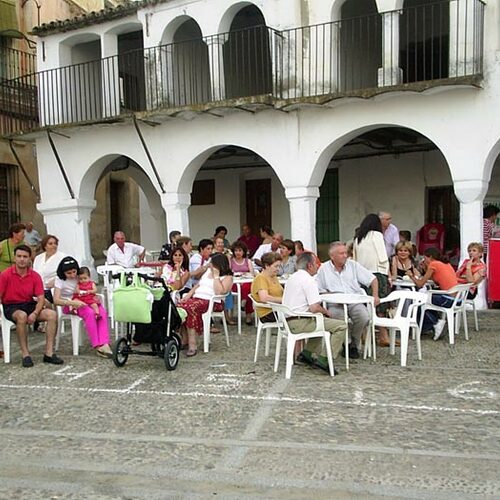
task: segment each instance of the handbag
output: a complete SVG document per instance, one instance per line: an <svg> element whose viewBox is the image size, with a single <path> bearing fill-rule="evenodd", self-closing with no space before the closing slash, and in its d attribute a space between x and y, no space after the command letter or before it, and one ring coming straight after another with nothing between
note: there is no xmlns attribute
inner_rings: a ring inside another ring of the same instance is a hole
<svg viewBox="0 0 500 500"><path fill-rule="evenodd" d="M151 323L151 318L152 304L154 299L153 295L149 287L141 284L138 275L134 273L131 285L126 284L125 273L121 273L120 280L120 285L113 292L112 301L113 299L113 316L115 321L137 323Z"/></svg>

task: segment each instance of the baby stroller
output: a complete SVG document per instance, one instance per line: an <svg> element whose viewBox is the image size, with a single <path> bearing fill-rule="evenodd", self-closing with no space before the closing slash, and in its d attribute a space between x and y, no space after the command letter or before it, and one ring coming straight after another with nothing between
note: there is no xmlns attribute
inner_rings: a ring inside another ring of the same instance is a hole
<svg viewBox="0 0 500 500"><path fill-rule="evenodd" d="M170 371L176 369L179 359L181 341L178 333L182 320L171 297L170 291L161 278L140 274L135 276L129 275L127 281L129 288L134 289L132 281L140 278L146 281L160 282L162 287L153 289L144 284L135 287L148 290L142 297L149 297L143 300L153 299L151 310L151 321L147 323L135 322L128 317L126 335L116 341L113 347L113 361L118 368L125 365L130 355L156 356L164 359L166 369ZM150 344L150 351L134 348L134 344ZM123 321L124 317L117 309L115 301L115 320ZM124 281L122 276L122 286L114 292L113 300L117 301L116 295L119 289L124 290ZM129 300L137 300L137 296L132 293ZM128 300L120 297L120 300Z"/></svg>

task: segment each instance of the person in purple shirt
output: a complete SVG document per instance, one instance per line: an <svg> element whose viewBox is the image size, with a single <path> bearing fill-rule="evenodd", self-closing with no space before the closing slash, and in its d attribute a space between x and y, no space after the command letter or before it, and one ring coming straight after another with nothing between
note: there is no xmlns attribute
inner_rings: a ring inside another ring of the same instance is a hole
<svg viewBox="0 0 500 500"><path fill-rule="evenodd" d="M242 225L242 235L237 239L245 244L248 250L248 256L251 258L261 243L261 239L253 233L251 228L248 224Z"/></svg>
<svg viewBox="0 0 500 500"><path fill-rule="evenodd" d="M395 253L395 248L396 244L400 241L399 231L397 227L391 223L392 217L390 213L386 212L379 212L378 215L381 221L384 240L387 254L390 259Z"/></svg>

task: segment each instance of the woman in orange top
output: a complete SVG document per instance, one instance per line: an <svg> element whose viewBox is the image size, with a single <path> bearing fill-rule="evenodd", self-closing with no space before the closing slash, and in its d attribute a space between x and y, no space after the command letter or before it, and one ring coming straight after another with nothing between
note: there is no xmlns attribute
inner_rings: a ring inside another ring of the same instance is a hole
<svg viewBox="0 0 500 500"><path fill-rule="evenodd" d="M417 288L421 288L431 279L437 284L440 290L446 291L458 284L458 279L452 266L448 263L446 258L442 256L437 248L429 248L424 251L424 264L426 268L425 274L420 278L417 277L412 269L408 270L407 274L415 284ZM437 311L426 311L422 327L422 331L428 331L434 328L434 341L440 337L446 323L446 318L439 318ZM451 307L455 298L447 293L441 294L432 294L432 303L442 307Z"/></svg>

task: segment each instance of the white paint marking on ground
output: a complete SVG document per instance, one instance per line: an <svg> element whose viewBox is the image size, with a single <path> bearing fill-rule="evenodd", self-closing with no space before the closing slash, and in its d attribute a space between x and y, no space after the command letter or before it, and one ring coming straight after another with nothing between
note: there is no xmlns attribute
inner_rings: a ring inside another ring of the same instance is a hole
<svg viewBox="0 0 500 500"><path fill-rule="evenodd" d="M358 387L355 391L354 395L354 399L353 401L357 404L361 403L364 399L364 395L363 391L359 388Z"/></svg>
<svg viewBox="0 0 500 500"><path fill-rule="evenodd" d="M67 381L72 381L80 379L80 378L93 372L97 369L93 368L83 372L79 372L69 371L72 367L72 365L68 365L54 372L53 371L53 375L58 376L69 377Z"/></svg>
<svg viewBox="0 0 500 500"><path fill-rule="evenodd" d="M256 440L261 430L270 417L273 410L280 401L276 399L264 399L256 412L248 419L248 423L241 437L245 441L251 441ZM247 446L237 446L229 450L221 459L218 467L224 469L233 469L241 466L249 450ZM290 379L278 379L273 385L267 396L275 398L282 394L290 383Z"/></svg>
<svg viewBox="0 0 500 500"><path fill-rule="evenodd" d="M222 368L227 366L226 362L221 364L213 364L209 366L212 368Z"/></svg>
<svg viewBox="0 0 500 500"><path fill-rule="evenodd" d="M124 390L124 393L129 393L133 391L133 389L134 389L141 384L150 377L148 375L137 380Z"/></svg>
<svg viewBox="0 0 500 500"><path fill-rule="evenodd" d="M477 386L483 385L485 383L478 381L474 381L461 384L456 387L452 389L448 389L447 392L454 397L469 400L497 399L498 397L497 393L494 391L483 389Z"/></svg>
<svg viewBox="0 0 500 500"><path fill-rule="evenodd" d="M385 403L364 401L358 402L351 400L332 400L309 398L302 398L270 395L262 396L239 394L220 394L192 391L136 390L101 388L40 385L0 384L0 388L5 389L21 389L69 391L96 393L136 394L173 397L184 397L214 399L228 399L250 401L274 401L293 404L312 404L336 406L355 406L371 408L390 408L413 411L455 413L482 415L500 415L500 411L491 409L479 410L481 409L462 408L428 405L409 405L393 403Z"/></svg>

